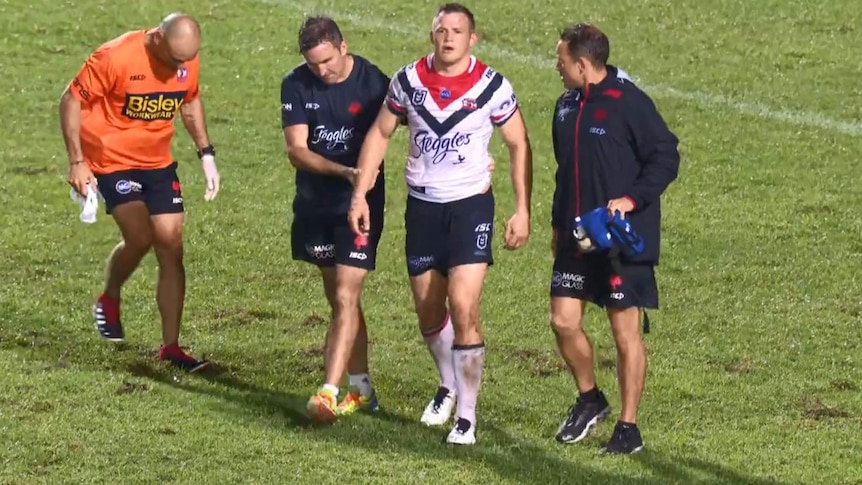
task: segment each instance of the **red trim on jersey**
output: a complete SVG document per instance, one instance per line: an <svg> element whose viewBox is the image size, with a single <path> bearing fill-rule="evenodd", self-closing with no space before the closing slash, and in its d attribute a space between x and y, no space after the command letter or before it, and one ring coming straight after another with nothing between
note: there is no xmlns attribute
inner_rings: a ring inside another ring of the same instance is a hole
<svg viewBox="0 0 862 485"><path fill-rule="evenodd" d="M427 89L431 97L440 109L444 109L453 102L461 97L481 80L488 66L473 57L470 68L462 74L455 76L445 76L440 74L433 69L432 56L429 55L419 60L416 64L417 75L423 87ZM446 99L441 98L441 92L448 89L450 96Z"/></svg>
<svg viewBox="0 0 862 485"><path fill-rule="evenodd" d="M509 111L505 113L498 116L491 116L490 118L493 123L497 123L501 121L509 116L513 113L514 109Z"/></svg>
<svg viewBox="0 0 862 485"><path fill-rule="evenodd" d="M402 113L406 112L406 107L400 105L393 100L391 99L387 99L387 101L389 108L397 113Z"/></svg>

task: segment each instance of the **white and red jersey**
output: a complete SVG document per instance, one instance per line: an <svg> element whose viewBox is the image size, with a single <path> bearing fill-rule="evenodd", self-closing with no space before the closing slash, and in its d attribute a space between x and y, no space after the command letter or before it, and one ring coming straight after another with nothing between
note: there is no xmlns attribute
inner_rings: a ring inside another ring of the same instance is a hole
<svg viewBox="0 0 862 485"><path fill-rule="evenodd" d="M432 202L446 202L463 199L481 193L490 183L488 146L495 126L503 126L519 108L517 98L509 81L502 75L471 56L470 66L465 73L452 77L439 74L433 69L432 54L400 69L391 80L386 103L391 113L406 117L409 129L409 148L405 176L409 194L419 199Z"/></svg>

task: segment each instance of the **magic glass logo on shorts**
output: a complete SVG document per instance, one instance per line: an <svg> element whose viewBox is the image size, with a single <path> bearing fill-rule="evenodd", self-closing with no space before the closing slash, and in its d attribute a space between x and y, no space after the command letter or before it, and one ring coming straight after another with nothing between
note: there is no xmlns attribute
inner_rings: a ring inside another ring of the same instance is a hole
<svg viewBox="0 0 862 485"><path fill-rule="evenodd" d="M125 103L122 109L123 116L131 119L145 121L168 120L172 120L183 104L183 99L186 95L186 91L179 91L175 92L161 92L138 94L127 93L125 99Z"/></svg>

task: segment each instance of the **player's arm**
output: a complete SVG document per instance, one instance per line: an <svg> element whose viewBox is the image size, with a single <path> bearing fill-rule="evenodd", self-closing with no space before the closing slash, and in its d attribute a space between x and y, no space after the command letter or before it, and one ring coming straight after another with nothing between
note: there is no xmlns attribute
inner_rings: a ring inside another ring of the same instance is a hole
<svg viewBox="0 0 862 485"><path fill-rule="evenodd" d="M376 119L366 136L361 149L357 164L358 173L357 180L354 190L354 197L363 197L373 186L392 135L396 130L399 124L402 124L403 117L393 112L385 103L380 110Z"/></svg>
<svg viewBox="0 0 862 485"><path fill-rule="evenodd" d="M407 124L407 96L402 88L399 80L404 74L404 70L399 70L389 81L389 85L381 108L365 139L361 149L357 165L359 172L354 190L354 198L364 198L368 191L373 187L379 168L382 163L392 135L396 130L398 126Z"/></svg>
<svg viewBox="0 0 862 485"><path fill-rule="evenodd" d="M80 100L71 93L71 86L66 89L61 97L59 105L59 113L61 129L67 153L68 161L70 165L83 162L83 156L80 139L81 125L81 115L82 109Z"/></svg>
<svg viewBox="0 0 862 485"><path fill-rule="evenodd" d="M66 148L69 164L76 164L83 161L83 156L80 139L82 106L89 105L98 101L114 86L114 70L107 52L100 49L91 54L82 67L63 92L59 102L59 111L60 125Z"/></svg>
<svg viewBox="0 0 862 485"><path fill-rule="evenodd" d="M308 145L309 128L308 121L300 94L301 88L300 82L294 79L293 74L287 76L282 80L280 97L281 103L282 125L287 155L290 162L296 169L324 175L351 178L354 172L352 168L333 162L312 151Z"/></svg>
<svg viewBox="0 0 862 485"><path fill-rule="evenodd" d="M678 139L670 130L657 110L653 101L645 93L635 93L627 98L626 117L638 159L642 167L639 174L626 196L631 202L635 210L656 201L669 185L677 178L680 161L680 155L678 149Z"/></svg>
<svg viewBox="0 0 862 485"><path fill-rule="evenodd" d="M180 109L181 113L181 117L185 128L194 142L197 149L200 150L211 145L208 135L204 106L200 96L195 96L193 99L184 101Z"/></svg>
<svg viewBox="0 0 862 485"><path fill-rule="evenodd" d="M283 128L288 158L292 165L297 169L329 176L335 176L347 178L352 178L354 171L352 168L333 162L310 150L307 144L309 133L308 125L303 123L289 125Z"/></svg>
<svg viewBox="0 0 862 485"><path fill-rule="evenodd" d="M510 159L510 176L516 201L516 213L530 215L533 176L532 159L532 149L524 120L519 108L514 113L499 129L503 140L508 148Z"/></svg>

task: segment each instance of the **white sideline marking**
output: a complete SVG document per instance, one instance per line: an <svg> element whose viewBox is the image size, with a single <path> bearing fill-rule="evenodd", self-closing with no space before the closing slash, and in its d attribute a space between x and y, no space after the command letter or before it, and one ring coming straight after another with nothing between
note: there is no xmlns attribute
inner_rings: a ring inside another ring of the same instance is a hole
<svg viewBox="0 0 862 485"><path fill-rule="evenodd" d="M698 91L684 91L668 86L644 84L627 70L642 89L654 96L671 98L695 103L701 106L727 108L747 115L784 122L795 125L811 127L853 136L862 136L862 123L834 120L813 112L777 110L765 105L736 101L726 96ZM304 13L328 14L338 21L344 21L367 28L385 30L406 36L417 37L423 32L421 28L373 16L368 16L314 8L286 0L257 0L261 2L284 7ZM526 55L500 47L492 42L480 42L476 49L479 53L483 52L498 59L553 70L555 60L550 55L546 58L535 55ZM410 60L404 60L405 65Z"/></svg>

